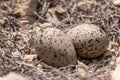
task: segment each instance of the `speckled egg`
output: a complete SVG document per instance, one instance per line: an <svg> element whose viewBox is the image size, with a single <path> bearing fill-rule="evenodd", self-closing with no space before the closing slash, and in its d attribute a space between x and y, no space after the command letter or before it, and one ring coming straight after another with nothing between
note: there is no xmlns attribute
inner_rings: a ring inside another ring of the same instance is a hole
<svg viewBox="0 0 120 80"><path fill-rule="evenodd" d="M71 65L75 65L77 62L76 56L76 52L74 47L71 41L66 35L67 34L62 33L64 32L60 30L55 28L44 28L46 29L41 29L41 30L37 32L35 40L35 47L38 53L38 54L43 61L48 64L55 67L61 67Z"/></svg>
<svg viewBox="0 0 120 80"><path fill-rule="evenodd" d="M81 57L82 58L89 58L87 59L92 58L96 58L103 54L106 50L106 48L108 44L108 36L102 29L95 25L91 24L83 24L79 25L71 29L66 33L71 40L73 44L75 47L77 56Z"/></svg>

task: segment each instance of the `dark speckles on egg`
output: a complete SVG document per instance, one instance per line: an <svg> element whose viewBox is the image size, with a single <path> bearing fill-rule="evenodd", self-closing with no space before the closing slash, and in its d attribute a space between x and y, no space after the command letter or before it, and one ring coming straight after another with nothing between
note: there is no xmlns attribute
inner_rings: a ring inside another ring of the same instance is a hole
<svg viewBox="0 0 120 80"><path fill-rule="evenodd" d="M55 53L54 55L55 59L57 56Z"/></svg>
<svg viewBox="0 0 120 80"><path fill-rule="evenodd" d="M82 47L84 47L84 44L81 44Z"/></svg>
<svg viewBox="0 0 120 80"><path fill-rule="evenodd" d="M67 54L68 54L68 52L64 52Z"/></svg>
<svg viewBox="0 0 120 80"><path fill-rule="evenodd" d="M97 42L100 43L100 39L98 38L94 40Z"/></svg>
<svg viewBox="0 0 120 80"><path fill-rule="evenodd" d="M87 42L92 43L92 39L91 39Z"/></svg>
<svg viewBox="0 0 120 80"><path fill-rule="evenodd" d="M83 24L79 25L71 29L66 33L70 38L75 47L77 55L83 58L95 58L100 56L105 51L107 46L108 46L108 38L106 34L102 29L95 25L91 24ZM74 36L78 36L79 37L74 37ZM73 34L70 34L71 33Z"/></svg>
<svg viewBox="0 0 120 80"><path fill-rule="evenodd" d="M43 34L41 34L41 37L43 37Z"/></svg>
<svg viewBox="0 0 120 80"><path fill-rule="evenodd" d="M93 35L93 33L90 34Z"/></svg>
<svg viewBox="0 0 120 80"><path fill-rule="evenodd" d="M60 53L60 56L64 57L65 55L62 53Z"/></svg>
<svg viewBox="0 0 120 80"><path fill-rule="evenodd" d="M81 42L81 40L78 41Z"/></svg>
<svg viewBox="0 0 120 80"><path fill-rule="evenodd" d="M66 52L66 49L64 49L64 52Z"/></svg>
<svg viewBox="0 0 120 80"><path fill-rule="evenodd" d="M88 50L90 51L90 52L94 50L92 48Z"/></svg>
<svg viewBox="0 0 120 80"><path fill-rule="evenodd" d="M100 36L102 37L104 35L101 34Z"/></svg>

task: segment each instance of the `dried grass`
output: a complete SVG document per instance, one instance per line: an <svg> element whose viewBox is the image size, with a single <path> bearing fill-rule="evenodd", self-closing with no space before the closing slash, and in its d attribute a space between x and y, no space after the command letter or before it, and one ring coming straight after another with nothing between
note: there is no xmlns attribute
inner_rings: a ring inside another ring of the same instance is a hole
<svg viewBox="0 0 120 80"><path fill-rule="evenodd" d="M112 71L115 69L116 65L116 58L119 57L120 53L120 8L113 5L111 1L112 0L95 0L94 3L93 9L94 9L92 12L82 11L78 9L76 5L77 5L78 0L73 0L67 1L69 0L64 0L50 1L44 0L44 3L42 7L39 7L39 11L38 12L34 12L35 14L38 18L34 24L22 24L15 16L14 10L8 5L10 1L8 0L6 1L0 1L0 10L2 9L3 12L0 12L0 76L2 76L12 71L20 73L30 77L33 80L110 80L111 75L110 77ZM82 64L68 66L57 69L47 65L37 58L32 62L28 63L29 62L24 61L24 58L25 54L32 54L32 49L34 48L34 44L32 42L32 36L30 35L33 35L35 31L35 26L40 27L39 23L47 22L49 23L46 18L46 14L47 14L49 8L55 8L55 5L62 5L65 10L65 12L56 16L57 17L63 17L63 19L59 20L61 24L56 26L57 25L53 23L54 26L63 30L65 30L79 24L84 23L92 23L97 25L104 29L109 35L110 37L110 42L108 48L108 50L105 55L97 59L91 60L87 60L79 59L86 64L86 66ZM82 76L78 74L78 68L83 69L86 71L86 76L82 77ZM39 69L36 65L40 64L44 67L40 68ZM13 56L12 53L16 53L17 57ZM75 7L76 8L71 8L71 3L73 7L74 5Z"/></svg>

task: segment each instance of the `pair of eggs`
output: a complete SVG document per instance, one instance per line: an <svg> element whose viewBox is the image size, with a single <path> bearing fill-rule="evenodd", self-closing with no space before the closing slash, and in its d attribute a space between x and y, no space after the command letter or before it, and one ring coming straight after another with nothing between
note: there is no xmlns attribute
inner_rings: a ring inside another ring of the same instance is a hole
<svg viewBox="0 0 120 80"><path fill-rule="evenodd" d="M39 56L40 56L43 61L50 65L57 67L61 67L70 65L74 65L77 64L77 56L84 58L95 58L103 54L106 49L106 48L108 44L108 38L106 33L100 28L99 27L92 24L84 24L77 26L71 29L66 33L58 29L54 28L48 28L42 29L34 35L36 36L35 41L35 47L37 51Z"/></svg>

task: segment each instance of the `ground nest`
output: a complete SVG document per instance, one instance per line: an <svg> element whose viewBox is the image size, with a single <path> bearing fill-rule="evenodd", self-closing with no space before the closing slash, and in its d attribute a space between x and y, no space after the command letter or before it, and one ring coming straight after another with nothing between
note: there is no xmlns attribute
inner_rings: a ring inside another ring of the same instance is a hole
<svg viewBox="0 0 120 80"><path fill-rule="evenodd" d="M120 48L120 7L117 5L113 4L112 0L4 0L0 0L0 77L4 76L10 72L15 72L29 78L29 80L111 80L111 75L114 70L115 70L117 65L120 61L119 62ZM33 42L34 40L32 37L36 31L37 31L41 28L51 27L55 27L64 31L65 32L70 28L83 23L89 23L94 24L102 28L105 32L109 33L109 44L105 53L105 54L96 59L82 59L78 57L78 64L76 65L72 65L64 67L58 68L53 67L43 62L36 54L37 52L35 51Z"/></svg>

